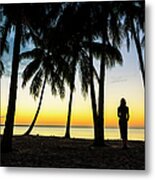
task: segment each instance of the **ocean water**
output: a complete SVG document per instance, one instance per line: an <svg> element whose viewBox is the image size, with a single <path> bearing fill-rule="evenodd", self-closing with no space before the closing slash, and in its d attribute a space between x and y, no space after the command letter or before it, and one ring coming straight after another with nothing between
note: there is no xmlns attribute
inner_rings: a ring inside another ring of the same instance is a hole
<svg viewBox="0 0 155 180"><path fill-rule="evenodd" d="M65 134L65 127L61 126L35 126L32 131L31 134L34 135L53 136L63 137ZM74 138L93 139L94 137L94 131L92 127L71 127L70 131L71 133L71 137ZM145 139L145 133L144 129L140 128L129 128L128 131L128 139L131 140L140 140L144 141ZM118 128L105 128L105 139L120 139L120 133ZM28 126L21 126L16 125L15 127L14 125L14 135L21 135L27 130ZM0 134L3 134L4 128L4 127L2 124L0 127Z"/></svg>

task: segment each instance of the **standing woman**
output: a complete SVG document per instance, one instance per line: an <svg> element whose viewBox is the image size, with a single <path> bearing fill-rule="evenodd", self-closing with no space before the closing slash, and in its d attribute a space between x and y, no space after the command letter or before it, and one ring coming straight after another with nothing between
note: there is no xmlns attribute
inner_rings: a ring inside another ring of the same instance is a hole
<svg viewBox="0 0 155 180"><path fill-rule="evenodd" d="M120 106L118 108L118 112L117 114L119 118L119 124L121 137L123 144L123 148L126 149L127 147L127 138L128 140L127 135L128 124L129 116L129 109L126 105L126 101L123 97L120 102Z"/></svg>

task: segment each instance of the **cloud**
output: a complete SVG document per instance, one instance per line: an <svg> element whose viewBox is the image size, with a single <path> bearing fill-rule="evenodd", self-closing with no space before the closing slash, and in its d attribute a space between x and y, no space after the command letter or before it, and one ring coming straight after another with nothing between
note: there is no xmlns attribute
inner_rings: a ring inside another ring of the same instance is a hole
<svg viewBox="0 0 155 180"><path fill-rule="evenodd" d="M128 78L127 76L118 75L116 76L111 76L110 79L109 83L111 84L112 83L120 83L125 82L129 79Z"/></svg>
<svg viewBox="0 0 155 180"><path fill-rule="evenodd" d="M109 82L111 83L119 83L126 82L128 80L124 78L125 79L116 79Z"/></svg>

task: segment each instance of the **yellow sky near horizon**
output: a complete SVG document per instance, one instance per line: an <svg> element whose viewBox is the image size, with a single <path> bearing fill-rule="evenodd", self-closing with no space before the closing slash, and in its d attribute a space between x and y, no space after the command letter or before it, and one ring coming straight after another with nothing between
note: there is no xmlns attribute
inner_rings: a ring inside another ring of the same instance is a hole
<svg viewBox="0 0 155 180"><path fill-rule="evenodd" d="M105 109L104 120L105 118L105 127L118 127L117 107L119 106L121 96L122 97L126 97L127 103L129 107L130 114L129 127L144 127L144 99L143 94L139 86L132 86L131 91L124 92L126 85L130 82L126 82L121 82L122 90L123 91L119 91L120 83L112 83L109 88L108 83L106 86ZM41 108L36 125L66 125L67 115L68 110L69 92L69 87L66 88L66 95L64 99L60 99L60 96L52 96L51 94L49 85L46 85L46 88ZM38 98L35 102L31 95L29 95L29 85L24 89L21 88L21 80L19 79L17 104L15 120L15 124L30 124L33 118L37 108L38 104ZM71 125L86 126L93 126L93 120L92 116L90 96L89 95L84 99L82 95L80 89L80 85L74 93L72 109L72 116ZM5 88L1 90L2 92L2 101L1 116L3 117L1 120L1 124L4 124L5 118L7 107L7 98L8 90L7 91L4 89L8 89L9 81L8 76L7 78L3 77L1 84ZM108 79L108 72L107 77Z"/></svg>

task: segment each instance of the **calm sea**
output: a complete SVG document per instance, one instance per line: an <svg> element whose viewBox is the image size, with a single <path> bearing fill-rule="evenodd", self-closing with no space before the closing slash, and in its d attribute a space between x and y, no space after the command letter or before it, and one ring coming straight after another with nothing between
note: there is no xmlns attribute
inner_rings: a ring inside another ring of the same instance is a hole
<svg viewBox="0 0 155 180"><path fill-rule="evenodd" d="M35 135L52 136L56 136L63 137L65 133L65 127L61 126L35 126L32 131L31 134ZM93 139L94 135L93 137L94 132L92 127L71 127L71 137L74 138L78 138ZM144 141L145 139L145 134L144 129L138 128L130 128L128 131L128 139L131 140L140 140ZM117 128L105 128L105 139L120 139L119 129ZM21 135L27 130L28 126L25 126L18 125L14 126L14 134L17 135ZM2 124L0 127L0 134L3 134L4 127Z"/></svg>

